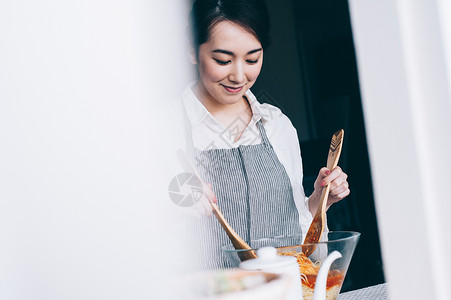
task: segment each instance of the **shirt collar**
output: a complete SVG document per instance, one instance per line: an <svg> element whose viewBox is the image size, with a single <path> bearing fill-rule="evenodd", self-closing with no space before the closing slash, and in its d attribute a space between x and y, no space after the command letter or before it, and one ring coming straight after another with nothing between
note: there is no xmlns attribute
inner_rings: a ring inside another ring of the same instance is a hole
<svg viewBox="0 0 451 300"><path fill-rule="evenodd" d="M191 127L195 127L203 122L206 118L210 118L214 119L213 117L196 97L192 89L197 82L191 82L184 90L182 98L187 114Z"/></svg>
<svg viewBox="0 0 451 300"><path fill-rule="evenodd" d="M250 105L253 115L253 120L256 122L262 119L262 121L267 121L268 117L268 115L264 113L264 109L262 104L258 102L258 101L253 93L248 89L245 94L246 97Z"/></svg>

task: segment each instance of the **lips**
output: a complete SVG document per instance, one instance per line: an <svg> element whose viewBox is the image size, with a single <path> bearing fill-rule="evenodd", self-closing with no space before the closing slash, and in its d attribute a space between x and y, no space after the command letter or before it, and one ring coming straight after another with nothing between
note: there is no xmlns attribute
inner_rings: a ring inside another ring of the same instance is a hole
<svg viewBox="0 0 451 300"><path fill-rule="evenodd" d="M230 86L222 85L227 92L234 94L239 93L243 88L243 86L235 87Z"/></svg>

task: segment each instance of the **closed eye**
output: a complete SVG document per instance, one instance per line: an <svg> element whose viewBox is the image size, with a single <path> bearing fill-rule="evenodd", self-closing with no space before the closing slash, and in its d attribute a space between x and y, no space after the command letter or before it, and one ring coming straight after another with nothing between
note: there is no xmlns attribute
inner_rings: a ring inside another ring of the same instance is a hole
<svg viewBox="0 0 451 300"><path fill-rule="evenodd" d="M255 60L246 60L246 62L250 64L254 64L258 63L259 60L257 59Z"/></svg>
<svg viewBox="0 0 451 300"><path fill-rule="evenodd" d="M222 65L226 65L230 63L232 61L230 60L226 61L220 60L214 58L214 59L218 64Z"/></svg>

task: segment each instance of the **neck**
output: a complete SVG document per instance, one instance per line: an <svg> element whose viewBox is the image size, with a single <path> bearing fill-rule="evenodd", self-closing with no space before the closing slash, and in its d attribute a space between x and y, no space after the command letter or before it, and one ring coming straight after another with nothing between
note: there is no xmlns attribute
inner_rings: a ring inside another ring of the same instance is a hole
<svg viewBox="0 0 451 300"><path fill-rule="evenodd" d="M228 104L221 103L215 100L206 90L199 81L193 88L193 91L197 98L210 113L213 117L222 123L219 119L232 119L232 121L238 117L242 117L244 115L248 115L252 116L252 112L249 104L246 98L244 96L238 101L234 103ZM229 125L225 124L223 125Z"/></svg>
<svg viewBox="0 0 451 300"><path fill-rule="evenodd" d="M234 103L228 104L221 103L212 98L212 97L199 82L193 87L193 92L199 100L215 119L220 123L226 128L230 127L233 123L234 124L240 123L240 132L242 133L247 125L250 121L252 117L252 111L249 103L245 97L243 97L238 101ZM241 134L236 138L238 139Z"/></svg>

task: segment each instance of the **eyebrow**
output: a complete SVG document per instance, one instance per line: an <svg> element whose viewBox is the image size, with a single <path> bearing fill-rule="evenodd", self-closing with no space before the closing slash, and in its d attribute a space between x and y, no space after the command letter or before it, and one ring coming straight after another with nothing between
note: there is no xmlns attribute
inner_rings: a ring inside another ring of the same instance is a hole
<svg viewBox="0 0 451 300"><path fill-rule="evenodd" d="M221 53L229 55L234 55L234 53L233 52L221 49L216 49L211 52L217 53ZM251 54L258 52L262 50L262 48L260 48L252 50L247 53L248 55Z"/></svg>

